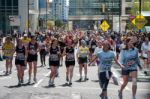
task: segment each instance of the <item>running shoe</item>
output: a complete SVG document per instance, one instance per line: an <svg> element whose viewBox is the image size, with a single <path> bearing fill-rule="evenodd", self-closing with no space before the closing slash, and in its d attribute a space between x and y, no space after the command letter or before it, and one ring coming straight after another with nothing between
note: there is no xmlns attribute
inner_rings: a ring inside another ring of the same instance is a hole
<svg viewBox="0 0 150 99"><path fill-rule="evenodd" d="M136 99L135 95L134 97L133 95L132 99Z"/></svg>
<svg viewBox="0 0 150 99"><path fill-rule="evenodd" d="M80 82L82 81L82 78L81 78L77 81Z"/></svg>
<svg viewBox="0 0 150 99"><path fill-rule="evenodd" d="M90 80L86 77L85 76L84 81Z"/></svg>
<svg viewBox="0 0 150 99"><path fill-rule="evenodd" d="M122 92L120 91L118 91L118 95L119 99L123 99L122 96Z"/></svg>

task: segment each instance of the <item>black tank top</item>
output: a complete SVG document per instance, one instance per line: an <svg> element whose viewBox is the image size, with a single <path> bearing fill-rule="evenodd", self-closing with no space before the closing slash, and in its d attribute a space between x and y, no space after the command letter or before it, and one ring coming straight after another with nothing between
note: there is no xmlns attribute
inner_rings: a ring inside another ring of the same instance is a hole
<svg viewBox="0 0 150 99"><path fill-rule="evenodd" d="M37 43L33 44L30 42L28 46L28 50L32 50L37 51L37 47L38 49L37 45L38 47Z"/></svg>
<svg viewBox="0 0 150 99"><path fill-rule="evenodd" d="M69 48L67 46L66 51L66 61L74 61L75 59L74 52L74 48L73 47Z"/></svg>
<svg viewBox="0 0 150 99"><path fill-rule="evenodd" d="M25 47L23 45L22 48L19 48L17 45L16 47L16 53L23 53L25 56Z"/></svg>
<svg viewBox="0 0 150 99"><path fill-rule="evenodd" d="M51 47L50 50L50 61L59 61L59 56L58 51L59 53L59 48L58 47L54 48Z"/></svg>

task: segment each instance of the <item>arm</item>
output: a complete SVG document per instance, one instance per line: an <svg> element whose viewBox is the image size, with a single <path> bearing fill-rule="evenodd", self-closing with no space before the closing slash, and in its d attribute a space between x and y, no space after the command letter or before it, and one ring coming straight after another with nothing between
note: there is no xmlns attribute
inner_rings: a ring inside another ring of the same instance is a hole
<svg viewBox="0 0 150 99"><path fill-rule="evenodd" d="M115 63L119 66L121 67L119 68L124 68L124 66L118 61L116 57L114 57Z"/></svg>

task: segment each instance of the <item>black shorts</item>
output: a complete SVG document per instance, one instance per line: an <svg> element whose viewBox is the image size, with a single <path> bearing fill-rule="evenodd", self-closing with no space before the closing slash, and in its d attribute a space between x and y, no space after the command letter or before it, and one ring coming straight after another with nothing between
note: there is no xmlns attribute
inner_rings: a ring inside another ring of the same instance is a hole
<svg viewBox="0 0 150 99"><path fill-rule="evenodd" d="M123 70L122 68L122 75L129 75L131 72L136 71L138 70Z"/></svg>
<svg viewBox="0 0 150 99"><path fill-rule="evenodd" d="M37 62L38 59L38 55L37 54L35 55L28 54L27 61L28 62Z"/></svg>
<svg viewBox="0 0 150 99"><path fill-rule="evenodd" d="M99 81L100 87L101 87L103 91L107 91L108 83L109 85L109 80L106 76L106 72L100 72L99 75ZM111 78L112 74L112 73L113 72L109 71L108 70L109 78Z"/></svg>
<svg viewBox="0 0 150 99"><path fill-rule="evenodd" d="M15 65L26 66L25 64L25 60L23 60L15 59Z"/></svg>
<svg viewBox="0 0 150 99"><path fill-rule="evenodd" d="M84 58L80 57L79 58L79 64L82 64L87 63L87 57Z"/></svg>
<svg viewBox="0 0 150 99"><path fill-rule="evenodd" d="M116 48L116 52L119 53L120 53L120 49L118 48Z"/></svg>
<svg viewBox="0 0 150 99"><path fill-rule="evenodd" d="M60 64L59 61L49 61L49 66L54 66L59 67Z"/></svg>
<svg viewBox="0 0 150 99"><path fill-rule="evenodd" d="M75 61L65 61L66 67L73 66L75 65Z"/></svg>

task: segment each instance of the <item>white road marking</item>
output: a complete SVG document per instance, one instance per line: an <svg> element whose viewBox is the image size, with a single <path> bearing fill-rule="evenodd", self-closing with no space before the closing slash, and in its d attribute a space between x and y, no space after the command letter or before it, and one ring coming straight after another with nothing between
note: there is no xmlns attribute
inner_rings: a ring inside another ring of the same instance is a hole
<svg viewBox="0 0 150 99"><path fill-rule="evenodd" d="M33 87L38 87L38 85L45 79L42 79L38 81Z"/></svg>
<svg viewBox="0 0 150 99"><path fill-rule="evenodd" d="M81 99L81 98L80 94L76 93L73 93L72 95L72 99Z"/></svg>
<svg viewBox="0 0 150 99"><path fill-rule="evenodd" d="M8 79L12 78L9 76L7 77L0 77L0 80Z"/></svg>
<svg viewBox="0 0 150 99"><path fill-rule="evenodd" d="M50 75L51 71L48 72L48 73L43 76L48 77Z"/></svg>

